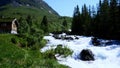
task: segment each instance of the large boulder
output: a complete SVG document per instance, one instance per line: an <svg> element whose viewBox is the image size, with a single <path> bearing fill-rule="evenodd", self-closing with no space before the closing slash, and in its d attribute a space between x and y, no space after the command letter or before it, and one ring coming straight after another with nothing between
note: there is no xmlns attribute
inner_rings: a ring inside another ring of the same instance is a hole
<svg viewBox="0 0 120 68"><path fill-rule="evenodd" d="M96 46L100 46L101 44L99 40L97 39L99 38L94 37L92 38L91 39L92 45Z"/></svg>
<svg viewBox="0 0 120 68"><path fill-rule="evenodd" d="M95 60L94 55L90 49L83 49L80 54L80 59L84 61L90 61L93 60L91 61Z"/></svg>

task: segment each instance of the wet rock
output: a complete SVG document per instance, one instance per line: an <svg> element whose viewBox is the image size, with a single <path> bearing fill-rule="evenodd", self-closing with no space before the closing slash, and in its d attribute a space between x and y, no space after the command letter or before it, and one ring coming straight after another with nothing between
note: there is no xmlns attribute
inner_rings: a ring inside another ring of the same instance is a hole
<svg viewBox="0 0 120 68"><path fill-rule="evenodd" d="M72 37L65 35L54 34L53 37L56 39L68 40L71 41L69 40L74 40Z"/></svg>
<svg viewBox="0 0 120 68"><path fill-rule="evenodd" d="M78 39L80 38L76 36L75 35L75 39L79 40Z"/></svg>
<svg viewBox="0 0 120 68"><path fill-rule="evenodd" d="M58 35L60 34L55 34L52 36L56 39L60 39L62 38Z"/></svg>
<svg viewBox="0 0 120 68"><path fill-rule="evenodd" d="M80 54L80 59L84 61L90 61L93 60L91 61L95 60L94 55L90 49L83 49Z"/></svg>
<svg viewBox="0 0 120 68"><path fill-rule="evenodd" d="M120 45L120 41L118 40L110 40L106 42L105 41L105 45Z"/></svg>
<svg viewBox="0 0 120 68"><path fill-rule="evenodd" d="M106 45L113 45L113 42L112 41L108 41L108 42L103 43Z"/></svg>
<svg viewBox="0 0 120 68"><path fill-rule="evenodd" d="M99 38L94 37L90 40L92 41L92 45L97 46L101 45L99 40L97 39Z"/></svg>
<svg viewBox="0 0 120 68"><path fill-rule="evenodd" d="M75 40L71 37L64 37L64 40Z"/></svg>

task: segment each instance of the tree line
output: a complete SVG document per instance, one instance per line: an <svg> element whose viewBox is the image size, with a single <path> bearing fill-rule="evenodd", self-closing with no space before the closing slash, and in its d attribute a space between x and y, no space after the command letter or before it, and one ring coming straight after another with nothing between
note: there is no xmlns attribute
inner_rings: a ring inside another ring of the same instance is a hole
<svg viewBox="0 0 120 68"><path fill-rule="evenodd" d="M80 13L79 8L78 4L77 7L74 8L73 18L72 23L72 28L71 26L72 31L71 34L84 35L91 36L100 37L98 38L113 39L119 39L120 41L120 19L119 21L120 17L120 0L102 0L102 1L100 0L98 5L96 9L95 8L93 5L92 10L90 6L89 8L85 5L84 4L82 8Z"/></svg>

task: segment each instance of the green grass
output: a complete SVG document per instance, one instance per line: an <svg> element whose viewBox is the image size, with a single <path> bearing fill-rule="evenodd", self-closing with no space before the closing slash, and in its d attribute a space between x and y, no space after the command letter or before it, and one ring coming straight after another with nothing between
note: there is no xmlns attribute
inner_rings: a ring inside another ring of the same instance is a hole
<svg viewBox="0 0 120 68"><path fill-rule="evenodd" d="M38 50L33 50L29 48L25 49L27 48L22 48L18 46L18 43L13 43L11 42L11 38L14 38L12 37L16 38L17 42L20 38L14 35L8 34L0 34L0 68L67 68L69 67L59 64L58 63L56 59L52 59L48 57L49 58L45 58L46 55L45 54L40 52L38 48Z"/></svg>
<svg viewBox="0 0 120 68"><path fill-rule="evenodd" d="M11 39L13 36L14 35L5 34L7 35L0 34L0 55L1 53L0 58L1 62L0 63L0 67L10 67L14 66L15 63L17 66L21 66L20 65L24 64L25 58L24 60L25 55L25 51L19 47L11 43Z"/></svg>

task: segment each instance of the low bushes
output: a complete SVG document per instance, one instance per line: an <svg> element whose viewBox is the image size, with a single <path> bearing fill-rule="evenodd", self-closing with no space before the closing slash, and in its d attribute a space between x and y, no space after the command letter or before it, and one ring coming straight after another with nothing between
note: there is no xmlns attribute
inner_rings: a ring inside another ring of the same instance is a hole
<svg viewBox="0 0 120 68"><path fill-rule="evenodd" d="M73 51L71 51L68 47L64 46L64 47L61 45L56 45L58 46L54 49L47 50L44 54L45 56L43 57L48 58L52 59L50 58L55 59L56 59L55 56L55 54L58 54L60 56L66 57L70 55L72 55Z"/></svg>
<svg viewBox="0 0 120 68"><path fill-rule="evenodd" d="M74 52L72 51L67 47L66 46L62 47L62 45L58 45L55 49L55 54L64 55L62 56L66 57L72 54Z"/></svg>

